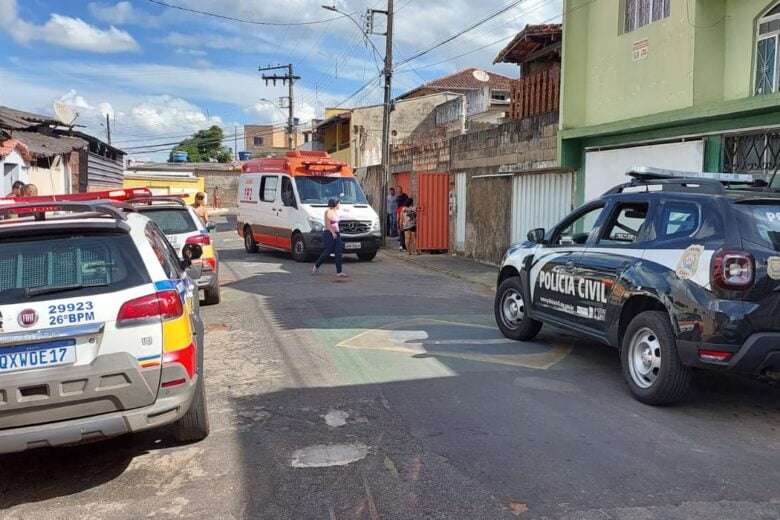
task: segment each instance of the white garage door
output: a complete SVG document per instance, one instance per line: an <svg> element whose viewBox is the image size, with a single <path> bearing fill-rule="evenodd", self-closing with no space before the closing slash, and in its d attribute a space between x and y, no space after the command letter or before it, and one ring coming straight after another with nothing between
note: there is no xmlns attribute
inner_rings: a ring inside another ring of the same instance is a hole
<svg viewBox="0 0 780 520"><path fill-rule="evenodd" d="M588 201L598 197L611 188L628 180L624 173L630 168L636 166L644 166L687 171L702 171L704 160L704 144L702 140L687 142L634 147L602 151L594 151L586 152L584 201Z"/></svg>
<svg viewBox="0 0 780 520"><path fill-rule="evenodd" d="M572 210L574 173L540 173L538 174L524 174L516 175L513 180L512 220L511 241L515 243L525 240L529 230L536 228L543 228L548 229L557 223Z"/></svg>

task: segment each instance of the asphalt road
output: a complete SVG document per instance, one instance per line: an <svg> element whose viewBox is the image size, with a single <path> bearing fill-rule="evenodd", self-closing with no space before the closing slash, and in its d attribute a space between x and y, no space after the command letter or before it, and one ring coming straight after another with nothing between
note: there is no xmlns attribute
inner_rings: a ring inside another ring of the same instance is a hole
<svg viewBox="0 0 780 520"><path fill-rule="evenodd" d="M583 342L547 328L535 342L526 344L504 341L492 322L492 297L481 288L383 256L370 263L346 261L349 282L338 282L329 263L313 278L309 267L276 253L246 254L230 223L222 219L218 240L222 263L223 303L201 310L207 324L206 376L212 433L204 442L178 446L167 429L73 448L33 451L0 458L0 516L4 519L250 518L267 519L463 519L524 518L605 519L779 519L780 391L760 382L698 373L689 399L674 408L651 408L632 400L622 382L617 354L607 347Z"/></svg>

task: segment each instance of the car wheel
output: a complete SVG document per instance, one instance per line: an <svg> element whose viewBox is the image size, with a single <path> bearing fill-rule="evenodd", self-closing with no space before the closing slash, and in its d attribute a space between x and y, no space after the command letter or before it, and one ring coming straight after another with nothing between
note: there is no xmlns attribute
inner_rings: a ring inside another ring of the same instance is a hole
<svg viewBox="0 0 780 520"><path fill-rule="evenodd" d="M373 252L363 253L358 253L357 256L359 260L364 261L372 261L377 255L377 251L371 251Z"/></svg>
<svg viewBox="0 0 780 520"><path fill-rule="evenodd" d="M306 247L304 239L302 235L297 233L293 236L292 245L292 255L293 259L297 262L307 262L310 258L310 253Z"/></svg>
<svg viewBox="0 0 780 520"><path fill-rule="evenodd" d="M221 299L221 295L220 286L216 282L215 287L208 289L204 290L204 303L207 305L215 305L220 303Z"/></svg>
<svg viewBox="0 0 780 520"><path fill-rule="evenodd" d="M542 323L531 318L527 313L526 305L523 299L521 282L519 277L512 277L505 280L499 285L496 295L494 306L494 311L497 324L503 335L512 340L527 341L533 339L541 329Z"/></svg>
<svg viewBox="0 0 780 520"><path fill-rule="evenodd" d="M647 311L639 314L631 321L624 336L621 352L621 360L624 377L633 395L641 402L651 405L661 405L674 403L682 398L688 390L691 377L691 370L682 364L678 355L675 337L668 316L663 311Z"/></svg>
<svg viewBox="0 0 780 520"><path fill-rule="evenodd" d="M178 442L193 442L205 439L209 434L210 428L206 400L203 374L200 374L195 393L189 409L183 417L174 424L174 435Z"/></svg>
<svg viewBox="0 0 780 520"><path fill-rule="evenodd" d="M252 232L250 227L246 226L244 229L244 241L245 249L247 253L257 253L259 249L258 245L255 240Z"/></svg>

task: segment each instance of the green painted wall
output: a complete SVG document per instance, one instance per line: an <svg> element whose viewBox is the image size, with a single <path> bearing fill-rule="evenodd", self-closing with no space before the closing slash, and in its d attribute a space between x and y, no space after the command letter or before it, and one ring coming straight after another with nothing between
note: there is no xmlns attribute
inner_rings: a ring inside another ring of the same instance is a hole
<svg viewBox="0 0 780 520"><path fill-rule="evenodd" d="M564 0L564 39L561 126L565 129L591 126L687 108L743 98L752 94L755 29L756 19L777 0L672 0L670 16L628 33L622 33L622 0ZM634 62L632 58L633 43L647 38L649 45L648 58Z"/></svg>

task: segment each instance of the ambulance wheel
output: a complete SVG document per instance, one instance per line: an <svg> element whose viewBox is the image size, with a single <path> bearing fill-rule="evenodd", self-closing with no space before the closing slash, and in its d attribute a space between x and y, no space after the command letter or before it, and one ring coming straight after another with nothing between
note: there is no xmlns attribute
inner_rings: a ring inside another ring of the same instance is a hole
<svg viewBox="0 0 780 520"><path fill-rule="evenodd" d="M297 262L307 262L310 258L310 254L306 246L304 239L302 235L297 233L293 236L292 245L292 255L293 259Z"/></svg>
<svg viewBox="0 0 780 520"><path fill-rule="evenodd" d="M174 435L178 442L196 442L204 439L209 435L210 429L204 385L203 374L201 373L199 378L194 396L189 409L183 417L174 424Z"/></svg>
<svg viewBox="0 0 780 520"><path fill-rule="evenodd" d="M204 290L204 303L207 305L215 305L220 303L221 299L220 287L217 283L216 286L210 289Z"/></svg>
<svg viewBox="0 0 780 520"><path fill-rule="evenodd" d="M363 253L358 253L357 256L359 260L364 261L372 261L377 255L377 251L371 251L373 252Z"/></svg>
<svg viewBox="0 0 780 520"><path fill-rule="evenodd" d="M527 315L527 307L523 300L521 282L519 277L512 277L505 280L499 285L496 295L494 306L494 311L497 324L503 335L511 340L526 341L533 339L541 329L542 323L533 319Z"/></svg>
<svg viewBox="0 0 780 520"><path fill-rule="evenodd" d="M245 249L247 253L258 253L259 248L255 240L251 230L250 226L246 226L244 229L244 241Z"/></svg>
<svg viewBox="0 0 780 520"><path fill-rule="evenodd" d="M680 400L687 392L691 377L691 370L682 364L678 356L676 342L671 324L666 313L659 311L645 311L633 318L629 325L623 338L621 353L621 359L623 374L631 392L637 400L649 405L667 405Z"/></svg>

